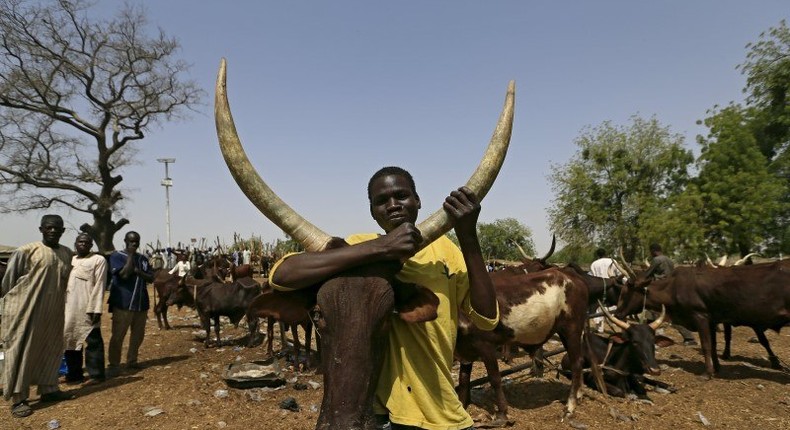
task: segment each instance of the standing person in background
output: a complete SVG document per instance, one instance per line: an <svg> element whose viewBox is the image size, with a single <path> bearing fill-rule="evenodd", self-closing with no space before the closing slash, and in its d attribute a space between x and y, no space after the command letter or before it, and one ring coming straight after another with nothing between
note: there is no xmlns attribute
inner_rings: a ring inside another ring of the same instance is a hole
<svg viewBox="0 0 790 430"><path fill-rule="evenodd" d="M5 359L2 370L3 397L12 402L11 411L14 417L20 418L29 416L34 412L29 405L30 385L37 384L41 402L68 400L74 398L72 394L60 391L58 385L58 371L63 357L63 344L65 301L68 279L71 267L72 251L58 242L65 231L63 219L57 215L44 215L41 220L39 230L42 235L42 241L24 245L15 250L8 263L8 267L0 285L0 296L2 300L0 335L4 344Z"/></svg>
<svg viewBox="0 0 790 430"><path fill-rule="evenodd" d="M109 310L112 314L112 327L108 355L109 364L106 373L107 377L114 377L120 375L120 364L122 345L127 332L131 330L126 363L128 368L133 369L142 368L138 361L138 352L144 338L147 313L149 306L149 296L147 290L147 282L152 282L154 278L148 259L137 252L140 245L140 237L137 232L131 231L124 236L125 250L113 252L110 257L110 267L111 283L109 301Z"/></svg>
<svg viewBox="0 0 790 430"><path fill-rule="evenodd" d="M646 279L660 279L669 276L674 270L674 264L672 260L664 254L660 245L656 243L652 243L649 248L652 258L651 263L645 274ZM676 329L683 338L683 344L689 346L694 346L698 344L694 337L693 332L680 325L672 324L672 327Z"/></svg>
<svg viewBox="0 0 790 430"><path fill-rule="evenodd" d="M104 344L101 332L100 321L103 305L108 270L106 260L103 256L91 252L93 241L88 234L82 233L77 236L75 243L76 254L72 260L72 269L69 277L66 302L64 341L65 341L65 354L68 370L66 377L66 383L79 383L84 381L83 368L83 349L85 367L92 382L102 382L105 378Z"/></svg>
<svg viewBox="0 0 790 430"><path fill-rule="evenodd" d="M188 275L191 269L191 264L187 261L186 254L181 253L178 257L178 261L176 264L168 273L171 274L178 273L179 278L183 278Z"/></svg>
<svg viewBox="0 0 790 430"><path fill-rule="evenodd" d="M245 247L242 253L242 264L251 264L251 254L250 250L246 247Z"/></svg>
<svg viewBox="0 0 790 430"><path fill-rule="evenodd" d="M624 275L624 272L611 257L606 257L606 250L602 248L598 248L595 253L597 258L590 266L589 274L596 277L603 278L613 278ZM592 323L596 328L598 332L603 333L605 321L604 317L597 317L592 319ZM603 311L600 308L596 309L596 313ZM606 297L604 297L601 302L605 302ZM607 295L605 291L603 295Z"/></svg>

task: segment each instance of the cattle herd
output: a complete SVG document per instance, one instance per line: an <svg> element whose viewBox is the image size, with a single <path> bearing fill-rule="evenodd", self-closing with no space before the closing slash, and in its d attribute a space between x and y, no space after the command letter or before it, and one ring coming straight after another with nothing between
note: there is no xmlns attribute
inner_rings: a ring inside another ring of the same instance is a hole
<svg viewBox="0 0 790 430"><path fill-rule="evenodd" d="M719 324L752 327L766 350L773 368L789 370L773 352L764 334L767 329L779 330L790 322L790 260L731 267L679 267L667 278L649 281L627 264L628 277L596 278L574 263L558 266L545 262L553 251L554 245L547 255L536 259L525 258L521 263L491 273L500 309L500 323L492 332L481 331L461 316L455 355L460 364L458 394L466 407L470 401L470 378L474 361L482 361L495 394L496 416L490 426L506 425L508 408L498 362L508 357L513 348L523 348L539 364L544 344L556 335L562 343L565 352L559 371L572 381L565 409L569 416L577 406L581 384L617 397L632 395L647 398L646 383L673 392L672 387L653 378L661 373L655 357L655 348L670 346L674 341L655 332L667 319L699 331L707 376L714 376L719 370L715 334ZM310 352L313 330L320 330L319 352L336 357L356 345L345 345L336 322L352 316L326 318L317 305L318 288L288 293L273 291L264 278L253 278L249 265L235 266L220 255L195 268L184 278L168 274L166 268L157 272L154 283L155 312L160 329L170 329L166 311L169 306L189 306L196 310L206 335L205 347L221 345L219 318L223 315L236 325L246 316L249 329L248 346L255 346L263 339L258 330L260 318L267 318L267 353L273 355L273 326L281 323L281 336L290 328L294 346L291 356L297 370L312 369L324 373L326 392L346 389L350 378L338 370L324 369L326 361L313 361ZM602 309L611 329L606 336L591 330L587 320L595 309ZM660 312L660 317L650 322L639 322L629 318L646 309ZM304 329L306 354L299 354L302 347L297 327ZM330 281L322 289L344 288ZM730 347L728 338L723 358L728 358ZM365 337L369 340L382 337L370 332ZM395 309L405 308L393 296ZM212 341L212 320L216 339ZM607 309L616 305L614 313Z"/></svg>
<svg viewBox="0 0 790 430"><path fill-rule="evenodd" d="M455 357L460 363L458 394L465 406L470 402L470 378L473 362L483 361L496 397L497 414L493 425L507 423L507 402L497 361L508 356L513 348L522 348L539 360L543 346L556 335L564 346L563 372L571 378L571 388L565 404L565 417L575 413L583 382L601 391L616 396L646 396L645 383L672 390L653 378L660 372L655 360L655 345L665 346L671 341L655 332L666 319L699 331L709 378L720 368L715 353L715 333L717 324L751 326L768 352L773 366L783 365L771 350L763 333L768 329L778 330L790 322L790 260L728 268L680 268L668 277L654 282L629 266L629 278L608 279L594 278L573 263L560 267L546 263L554 245L546 256L538 259L527 258L519 265L490 273L500 309L500 323L491 333L478 330L462 317L459 321ZM247 318L265 317L310 328L311 321L320 334L318 343L320 351L319 370L324 374L324 392L316 429L372 428L372 394L383 358L382 347L389 326L386 322L394 312L405 322L417 323L435 318L437 297L417 285L404 285L395 277L400 265L380 263L361 266L334 276L321 285L293 292L273 291L264 285L247 310ZM272 191L252 165L243 148L230 112L226 82L226 62L222 59L215 91L215 121L220 148L229 171L243 192L267 218L310 252L348 245L305 220ZM510 82L503 110L482 161L465 185L483 200L503 163L510 140L516 86ZM448 232L453 225L441 208L417 226L425 244ZM616 305L616 312L603 314L617 331L606 338L592 333L587 322L590 309L600 306ZM208 317L201 313L222 314L223 300L238 300L243 294L229 292L225 298L213 298L209 306L196 305L204 326L208 331ZM630 322L628 316L653 309L661 316L651 322ZM190 290L194 299L203 299L196 288L186 281L180 288L184 299ZM257 321L250 324L257 332Z"/></svg>

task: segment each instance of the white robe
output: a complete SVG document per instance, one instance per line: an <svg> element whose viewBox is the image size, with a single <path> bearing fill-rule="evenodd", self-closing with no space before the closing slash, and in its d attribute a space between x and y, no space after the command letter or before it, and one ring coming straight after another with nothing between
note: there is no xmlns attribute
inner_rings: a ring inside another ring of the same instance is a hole
<svg viewBox="0 0 790 430"><path fill-rule="evenodd" d="M90 313L101 314L103 306L104 294L107 283L107 275L108 271L106 259L102 256L97 254L90 254L82 259L75 255L72 260L72 269L69 277L66 301L64 336L65 350L81 350L85 345L85 341L88 335L95 326L91 323Z"/></svg>
<svg viewBox="0 0 790 430"><path fill-rule="evenodd" d="M25 393L31 385L58 385L58 371L64 351L63 341L64 314L66 287L71 265L72 251L61 244L58 249L53 249L40 242L20 246L10 258L6 272L0 284L0 295L2 299L2 319L0 323L0 337L4 343L5 357L1 381L4 387L3 396L8 401L14 393Z"/></svg>

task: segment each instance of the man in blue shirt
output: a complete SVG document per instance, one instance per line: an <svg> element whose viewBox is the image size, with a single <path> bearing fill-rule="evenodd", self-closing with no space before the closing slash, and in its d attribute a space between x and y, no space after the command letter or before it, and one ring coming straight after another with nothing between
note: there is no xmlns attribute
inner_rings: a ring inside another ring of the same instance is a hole
<svg viewBox="0 0 790 430"><path fill-rule="evenodd" d="M148 258L137 252L140 245L140 237L137 232L131 231L124 236L125 249L121 251L114 251L110 256L110 268L111 282L109 300L109 310L112 314L112 326L108 352L108 365L106 376L111 377L118 376L120 372L120 363L122 347L127 331L131 331L126 363L128 368L133 369L141 368L137 360L138 351L144 337L147 314L149 307L149 296L147 290L147 283L153 281L154 277Z"/></svg>

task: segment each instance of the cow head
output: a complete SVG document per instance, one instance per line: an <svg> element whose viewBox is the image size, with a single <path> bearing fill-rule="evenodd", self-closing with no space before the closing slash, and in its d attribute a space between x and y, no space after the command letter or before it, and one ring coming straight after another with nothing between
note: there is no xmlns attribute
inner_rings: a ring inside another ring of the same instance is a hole
<svg viewBox="0 0 790 430"><path fill-rule="evenodd" d="M394 276L400 269L399 264L378 264L360 267L340 274L324 282L317 291L316 301L319 311L317 325L321 333L322 363L326 381L323 400L317 428L341 428L345 429L372 428L372 399L383 357L382 346L393 309L400 309L401 318L411 321L422 321L435 316L435 303L432 311L430 302L438 303L438 299L416 286L397 285ZM244 152L231 115L226 92L226 62L222 59L217 81L215 99L215 117L218 136L223 156L234 179L251 202L270 220L303 246L306 251L322 251L337 241L300 216L277 196L260 177ZM503 162L511 135L515 89L512 81L509 86L504 107L484 158L466 185L482 200L490 188ZM418 226L425 246L449 231L453 222L441 207Z"/></svg>
<svg viewBox="0 0 790 430"><path fill-rule="evenodd" d="M630 353L626 363L620 364L631 367L626 371L636 374L648 373L652 375L660 375L660 369L655 358L655 345L667 346L672 343L671 339L656 335L656 331L662 324L666 314L665 309L662 305L662 312L659 318L649 324L637 324L623 321L612 315L605 306L598 302L608 320L615 326L623 330L622 332L613 334L609 340L617 344L629 344L633 347L629 349Z"/></svg>
<svg viewBox="0 0 790 430"><path fill-rule="evenodd" d="M645 277L645 271L635 272L627 262L622 253L622 248L619 252L620 261L618 262L624 269L628 275L627 280L621 285L619 297L617 301L617 306L616 315L620 318L643 311L644 309L649 287L655 280Z"/></svg>
<svg viewBox="0 0 790 430"><path fill-rule="evenodd" d="M544 256L539 258L535 258L528 255L526 253L521 246L514 242L515 245L519 250L522 256L522 265L518 268L528 273L531 273L548 269L556 266L548 263L547 260L554 252L556 244L556 235L553 233L552 242L549 251Z"/></svg>

